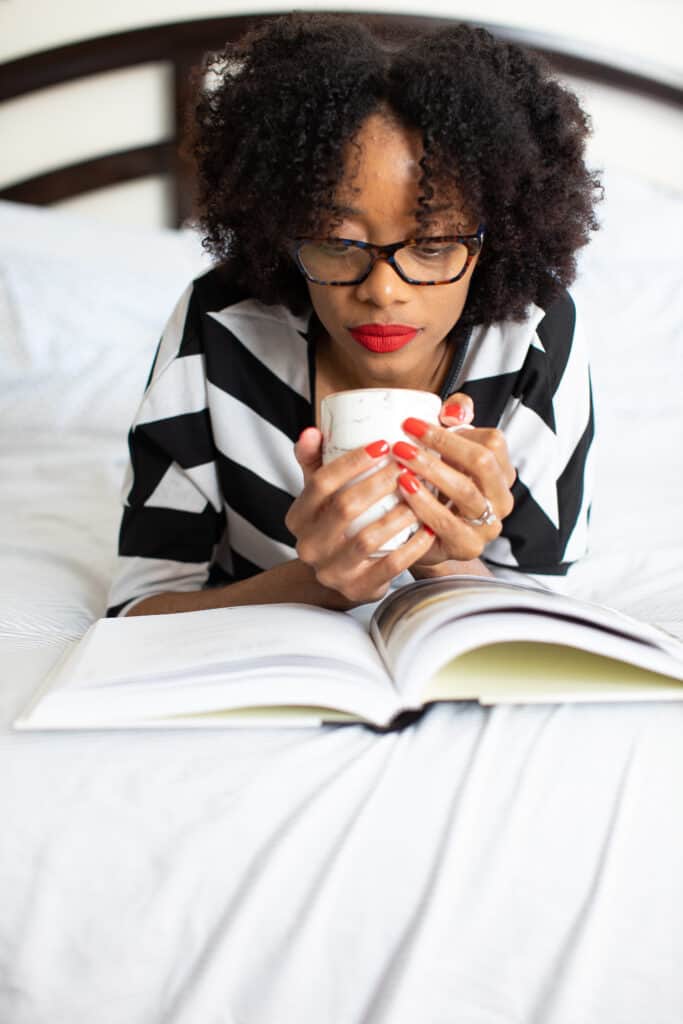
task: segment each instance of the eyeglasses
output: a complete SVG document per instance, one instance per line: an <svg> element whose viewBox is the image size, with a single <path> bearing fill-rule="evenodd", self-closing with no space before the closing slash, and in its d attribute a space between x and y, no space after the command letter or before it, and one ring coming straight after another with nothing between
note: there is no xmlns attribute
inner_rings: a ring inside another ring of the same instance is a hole
<svg viewBox="0 0 683 1024"><path fill-rule="evenodd" d="M369 276L377 259L384 258L403 280L413 285L440 285L453 283L462 278L474 258L481 250L484 237L484 226L480 225L475 234L417 238L382 246L344 238L310 239L296 239L291 246L291 252L299 269L308 280L314 283L331 286L360 284Z"/></svg>

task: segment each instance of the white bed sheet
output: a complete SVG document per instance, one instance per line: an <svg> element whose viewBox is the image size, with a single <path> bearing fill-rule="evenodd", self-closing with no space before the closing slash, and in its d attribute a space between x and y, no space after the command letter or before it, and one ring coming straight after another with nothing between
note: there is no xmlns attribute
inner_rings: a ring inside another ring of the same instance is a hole
<svg viewBox="0 0 683 1024"><path fill-rule="evenodd" d="M31 242L24 234L24 256L0 254L5 324L1 400L0 487L0 1021L4 1024L280 1024L284 1021L386 1024L679 1024L683 1016L683 825L681 814L683 705L520 707L485 710L473 705L435 707L402 733L381 736L359 727L275 731L12 735L10 722L61 651L103 608L113 560L126 421L145 376L155 338L115 347L127 319L158 327L198 254L175 236L146 240L159 248L151 270L133 285L130 254L143 242L124 236L107 248L106 288L94 273L74 274L86 224L0 204L0 226L32 215L37 245L42 231L69 232L71 305L62 330L48 308L23 309L17 296L30 295ZM683 308L680 260L673 262L683 200L630 179L615 178L604 236L586 256L575 297L591 336L600 433L591 556L569 576L568 590L611 603L682 633L683 553L679 510L683 501L680 398ZM80 280L98 309L101 336L78 302ZM104 416L97 367L106 356L111 388ZM644 260L639 248L646 225L657 241ZM117 331L110 306L112 290L123 298ZM60 401L46 401L57 380Z"/></svg>

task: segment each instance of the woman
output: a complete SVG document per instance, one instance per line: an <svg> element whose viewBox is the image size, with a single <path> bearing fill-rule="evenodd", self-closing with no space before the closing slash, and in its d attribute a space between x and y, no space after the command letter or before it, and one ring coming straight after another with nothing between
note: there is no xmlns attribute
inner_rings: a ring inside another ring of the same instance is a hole
<svg viewBox="0 0 683 1024"><path fill-rule="evenodd" d="M589 375L567 287L575 274L575 253L596 226L592 208L600 187L582 162L587 122L576 101L532 56L481 31L458 25L383 46L363 25L331 16L292 14L272 20L214 59L197 107L193 148L198 170L200 225L218 266L187 289L166 327L130 438L131 464L120 536L120 563L107 614L143 614L272 601L299 601L341 609L378 599L406 569L416 578L455 572L489 573L496 565L560 576L585 549L589 494L584 479L593 430ZM403 427L416 441L395 446L389 465L345 488L387 452L382 440L321 466L320 399L334 391L375 386L422 388L442 396L441 428L411 418ZM345 530L359 512L396 489L403 500L382 519L348 540ZM371 556L388 538L415 521L421 525L406 544L380 559Z"/></svg>

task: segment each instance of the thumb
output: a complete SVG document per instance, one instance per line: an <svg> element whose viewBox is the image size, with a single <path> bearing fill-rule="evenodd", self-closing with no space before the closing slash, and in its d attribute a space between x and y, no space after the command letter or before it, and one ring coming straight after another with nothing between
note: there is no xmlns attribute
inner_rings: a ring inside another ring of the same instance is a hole
<svg viewBox="0 0 683 1024"><path fill-rule="evenodd" d="M468 395L464 393L453 393L445 399L440 414L440 420L448 426L463 426L471 424L474 418L474 404L472 398Z"/></svg>
<svg viewBox="0 0 683 1024"><path fill-rule="evenodd" d="M294 448L294 454L303 472L305 485L311 476L322 465L322 432L315 427L308 427L303 430Z"/></svg>

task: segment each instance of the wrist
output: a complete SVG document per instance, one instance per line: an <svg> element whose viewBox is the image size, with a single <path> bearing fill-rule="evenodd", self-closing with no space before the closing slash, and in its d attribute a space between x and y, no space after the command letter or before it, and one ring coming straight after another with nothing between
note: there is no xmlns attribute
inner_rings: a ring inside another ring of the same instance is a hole
<svg viewBox="0 0 683 1024"><path fill-rule="evenodd" d="M486 565L479 558L468 561L448 560L430 565L415 564L409 569L415 580L435 578L447 575L468 575L493 576Z"/></svg>
<svg viewBox="0 0 683 1024"><path fill-rule="evenodd" d="M310 604L334 610L349 610L357 605L350 601L336 590L325 586L318 581L315 571L311 566L297 558L269 570L270 585L273 589L273 600L281 602L294 601L300 603Z"/></svg>
<svg viewBox="0 0 683 1024"><path fill-rule="evenodd" d="M243 580L220 586L208 587L192 591L164 591L144 598L132 604L126 615L160 614L259 604L296 602L345 611L356 606L340 593L319 583L312 568L298 559L293 559Z"/></svg>
<svg viewBox="0 0 683 1024"><path fill-rule="evenodd" d="M299 559L295 559L292 563L288 563L292 568L293 580L300 585L305 596L298 599L330 609L347 611L357 606L358 602L351 601L340 592L319 582L313 568Z"/></svg>

